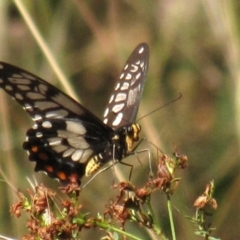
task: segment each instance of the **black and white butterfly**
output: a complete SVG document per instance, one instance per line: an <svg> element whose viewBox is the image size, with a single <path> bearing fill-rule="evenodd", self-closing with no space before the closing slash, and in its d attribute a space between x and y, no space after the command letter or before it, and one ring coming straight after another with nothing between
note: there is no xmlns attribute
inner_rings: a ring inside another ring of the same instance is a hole
<svg viewBox="0 0 240 240"><path fill-rule="evenodd" d="M30 161L36 161L35 171L43 171L47 173L49 177L55 178L64 183L79 182L84 175L89 176L95 172L104 164L112 160L116 162L132 154L134 149L134 143L139 139L140 125L134 124L145 82L148 65L149 51L147 43L141 43L135 49L128 59L116 84L104 114L104 120L102 121L83 106L50 84L38 77L24 70L4 62L0 62L0 86L23 107L36 124L27 131L27 136L26 140L23 144L23 148L28 151Z"/></svg>

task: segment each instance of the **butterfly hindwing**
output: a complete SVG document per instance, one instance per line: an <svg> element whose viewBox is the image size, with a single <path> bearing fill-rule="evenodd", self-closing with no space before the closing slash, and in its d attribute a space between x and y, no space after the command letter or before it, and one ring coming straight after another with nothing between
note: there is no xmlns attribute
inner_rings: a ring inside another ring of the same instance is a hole
<svg viewBox="0 0 240 240"><path fill-rule="evenodd" d="M35 123L35 126L27 131L27 139L22 146L29 152L29 160L37 162L36 163L35 171L46 171L50 177L60 179L62 182L67 181L70 176L75 175L77 179L81 179L85 172L85 167L89 159L93 156L104 150L106 142L110 140L106 137L108 132L95 132L94 138L90 131L86 132L85 129L89 130L87 125L82 126L79 122L75 122L63 119L53 119Z"/></svg>
<svg viewBox="0 0 240 240"><path fill-rule="evenodd" d="M36 162L36 171L45 171L52 177L57 178L63 181L65 177L71 173L76 173L79 179L85 174L85 166L89 158L104 150L104 145L109 139L109 133L113 132L109 127L103 124L102 121L81 105L71 98L50 84L36 76L24 70L6 63L0 61L0 86L22 106L35 122L33 128L29 129L27 133L27 139L23 146L29 153L29 159Z"/></svg>

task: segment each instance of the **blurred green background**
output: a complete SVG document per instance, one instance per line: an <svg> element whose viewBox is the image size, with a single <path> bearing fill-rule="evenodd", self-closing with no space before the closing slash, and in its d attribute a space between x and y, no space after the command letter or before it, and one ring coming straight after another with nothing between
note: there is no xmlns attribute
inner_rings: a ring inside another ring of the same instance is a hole
<svg viewBox="0 0 240 240"><path fill-rule="evenodd" d="M182 179L176 192L173 196L174 217L178 239L201 239L194 235L194 227L185 216L194 216L193 203L196 197L202 193L207 183L214 178L216 185L215 197L218 202L218 208L213 219L213 226L217 228L213 235L223 239L240 239L240 207L239 203L240 189L239 165L240 99L240 2L232 0L181 0L133 1L129 0L117 1L80 0L72 1L58 0L24 0L23 4L35 23L58 63L83 104L95 114L101 117L116 80L127 58L138 43L147 42L150 48L150 65L146 85L138 114L139 118L177 97L180 91L183 95L182 99L146 117L139 122L142 127L142 135L159 147L164 153L172 153L175 148L189 157L189 167L180 173ZM18 239L26 233L24 215L21 220L9 216L9 207L18 200L14 188L23 190L30 187L26 179L36 177L39 181L57 190L59 183L42 174L33 172L34 164L28 161L27 153L22 149L22 143L25 139L25 131L34 124L21 107L2 91L0 92L0 166L2 173L0 187L0 234ZM0 0L0 59L32 72L64 90L43 53L16 7L14 1ZM112 171L108 170L93 180L83 192L80 199L84 211L89 212L93 217L98 212L102 212L107 202L111 197ZM166 234L170 238L168 217L166 210L166 197L159 193L153 196L153 206ZM132 182L139 186L147 179L149 168L145 157L140 156L142 167L134 157L126 159L125 162L134 164ZM158 239L134 224L125 228L143 239ZM81 239L99 239L103 232L96 230L82 230ZM127 180L129 171L125 166L119 166ZM11 183L12 187L3 182Z"/></svg>

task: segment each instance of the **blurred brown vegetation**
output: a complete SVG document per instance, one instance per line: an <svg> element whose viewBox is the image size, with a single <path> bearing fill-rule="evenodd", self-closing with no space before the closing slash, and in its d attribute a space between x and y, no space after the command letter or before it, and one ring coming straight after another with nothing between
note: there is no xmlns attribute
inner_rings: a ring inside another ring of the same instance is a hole
<svg viewBox="0 0 240 240"><path fill-rule="evenodd" d="M141 42L148 42L150 49L150 65L146 85L138 114L139 118L178 96L178 91L183 94L182 99L146 117L140 121L143 130L141 135L169 154L176 148L189 157L189 167L184 172L179 186L173 198L174 217L178 239L198 239L194 234L194 228L185 215L191 216L194 214L193 205L194 200L210 180L214 179L216 186L215 197L219 207L213 219L213 224L217 229L213 234L223 239L240 239L240 208L238 200L240 195L239 153L240 113L240 14L240 2L232 0L194 1L170 1L166 0L152 1L106 1L90 0L61 1L25 0L23 3L45 40L84 106L101 117L116 80L124 63L136 45ZM30 188L25 176L32 178L36 176L39 182L57 188L60 184L42 174L33 172L34 164L28 161L27 154L22 148L26 130L32 126L32 122L26 113L1 90L0 95L0 165L9 182L17 189ZM23 68L61 88L57 78L17 9L13 1L0 1L0 59ZM112 171L108 170L93 180L82 193L81 200L86 212L93 214L101 211L111 197ZM0 188L0 234L17 238L25 233L25 222L9 216L9 208L16 200L15 191L2 181ZM127 158L125 162L134 164L132 182L136 185L147 179L149 168L145 157L140 156L142 167L135 157ZM158 195L153 201L154 209L163 228L169 237L169 223L166 211L166 199L164 195ZM133 225L126 229L144 239L152 239L144 229ZM82 231L82 239L99 239L99 231ZM129 169L123 166L119 166L125 177L128 178ZM143 148L149 146L143 144Z"/></svg>

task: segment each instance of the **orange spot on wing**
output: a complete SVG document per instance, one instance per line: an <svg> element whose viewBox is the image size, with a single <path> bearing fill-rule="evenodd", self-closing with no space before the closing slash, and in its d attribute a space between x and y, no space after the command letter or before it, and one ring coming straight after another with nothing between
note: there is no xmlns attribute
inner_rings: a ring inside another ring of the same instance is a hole
<svg viewBox="0 0 240 240"><path fill-rule="evenodd" d="M53 167L49 166L50 165L46 165L44 166L47 171L48 172L52 173L54 171Z"/></svg>
<svg viewBox="0 0 240 240"><path fill-rule="evenodd" d="M39 153L38 156L40 159L45 161L49 159L50 158L46 155L48 154L43 153Z"/></svg>
<svg viewBox="0 0 240 240"><path fill-rule="evenodd" d="M38 152L38 147L36 146L32 146L31 149L32 152Z"/></svg>
<svg viewBox="0 0 240 240"><path fill-rule="evenodd" d="M57 175L60 180L66 180L67 178L66 174L63 172L57 172Z"/></svg>
<svg viewBox="0 0 240 240"><path fill-rule="evenodd" d="M78 175L74 173L73 175L72 173L69 177L70 182L73 183L77 183L78 181Z"/></svg>

